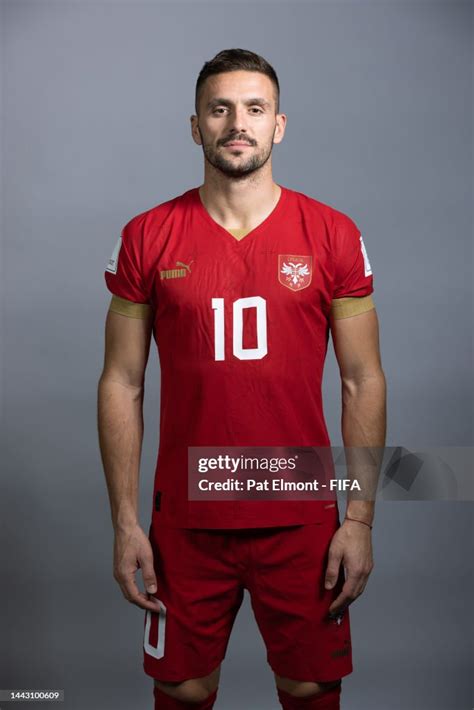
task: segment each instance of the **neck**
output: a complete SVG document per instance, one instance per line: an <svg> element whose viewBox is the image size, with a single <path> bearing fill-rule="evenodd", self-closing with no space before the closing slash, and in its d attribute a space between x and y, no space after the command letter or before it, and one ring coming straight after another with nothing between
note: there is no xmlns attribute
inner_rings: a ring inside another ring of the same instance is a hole
<svg viewBox="0 0 474 710"><path fill-rule="evenodd" d="M224 178L213 175L206 174L204 184L200 186L199 191L202 202L209 213L219 224L228 229L249 229L266 217L275 207L280 197L281 189L272 179L271 171L265 176L260 176L251 175L241 180Z"/></svg>

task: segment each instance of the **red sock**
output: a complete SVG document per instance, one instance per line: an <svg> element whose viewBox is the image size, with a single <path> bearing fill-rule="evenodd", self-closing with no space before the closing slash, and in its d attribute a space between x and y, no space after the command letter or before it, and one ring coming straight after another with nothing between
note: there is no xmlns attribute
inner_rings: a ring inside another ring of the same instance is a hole
<svg viewBox="0 0 474 710"><path fill-rule="evenodd" d="M189 702L183 701L173 698L154 685L154 690L155 710L212 710L217 696L217 687L203 702Z"/></svg>
<svg viewBox="0 0 474 710"><path fill-rule="evenodd" d="M323 692L306 697L296 697L281 689L277 688L279 700L282 706L283 710L340 710L340 704L341 684L338 685Z"/></svg>

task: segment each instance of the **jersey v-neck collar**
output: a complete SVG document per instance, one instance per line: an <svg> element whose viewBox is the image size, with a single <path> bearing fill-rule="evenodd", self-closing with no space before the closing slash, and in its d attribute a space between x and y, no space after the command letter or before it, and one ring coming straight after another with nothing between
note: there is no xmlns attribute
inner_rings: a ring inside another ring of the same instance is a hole
<svg viewBox="0 0 474 710"><path fill-rule="evenodd" d="M198 215L212 229L214 233L232 241L237 248L248 241L252 241L255 237L259 236L279 220L286 201L288 192L286 188L278 184L281 190L279 200L269 215L257 226L239 238L231 232L239 233L244 231L237 229L230 231L226 229L212 218L202 202L198 187L194 188L190 190L190 197Z"/></svg>

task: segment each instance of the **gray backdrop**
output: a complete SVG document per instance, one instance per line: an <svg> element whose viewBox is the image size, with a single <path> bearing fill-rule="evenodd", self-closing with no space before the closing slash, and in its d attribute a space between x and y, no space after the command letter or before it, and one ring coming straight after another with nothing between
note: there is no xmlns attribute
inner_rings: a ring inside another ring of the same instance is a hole
<svg viewBox="0 0 474 710"><path fill-rule="evenodd" d="M224 47L244 47L262 54L274 65L281 82L281 110L289 115L286 137L274 150L274 180L345 211L360 225L374 272L375 300L381 324L381 349L388 387L388 444L416 448L472 445L472 211L472 4L457 2L226 2L214 3L2 2L3 91L2 294L3 426L0 607L2 615L0 681L1 688L65 688L65 710L152 709L152 680L142 672L142 612L126 602L112 577L112 530L97 440L96 389L102 366L104 322L109 299L102 274L122 226L134 215L203 182L202 150L192 142L189 126L196 77L204 62ZM378 502L374 531L375 568L364 594L351 606L355 672L343 680L343 707L347 710L466 710L471 707L470 689L472 617L471 508L468 502ZM223 671L216 710L276 710L278 705L271 672L247 597L235 625ZM158 428L159 368L154 344L147 373L146 425L141 480L141 522L148 528ZM323 382L326 418L333 445L340 445L340 380L331 345Z"/></svg>

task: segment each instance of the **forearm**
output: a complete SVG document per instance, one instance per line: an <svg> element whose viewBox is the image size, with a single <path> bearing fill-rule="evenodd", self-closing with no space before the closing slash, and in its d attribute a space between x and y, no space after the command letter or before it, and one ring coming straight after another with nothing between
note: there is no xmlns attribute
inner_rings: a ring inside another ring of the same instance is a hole
<svg viewBox="0 0 474 710"><path fill-rule="evenodd" d="M113 528L133 526L138 520L139 469L143 436L143 388L128 386L102 375L98 388L98 421L99 443L110 503Z"/></svg>
<svg viewBox="0 0 474 710"><path fill-rule="evenodd" d="M341 427L347 462L349 479L358 481L362 491L348 492L346 512L347 516L372 523L374 515L375 497L385 443L386 431L386 384L383 370L357 381L343 381L342 390L342 412Z"/></svg>

